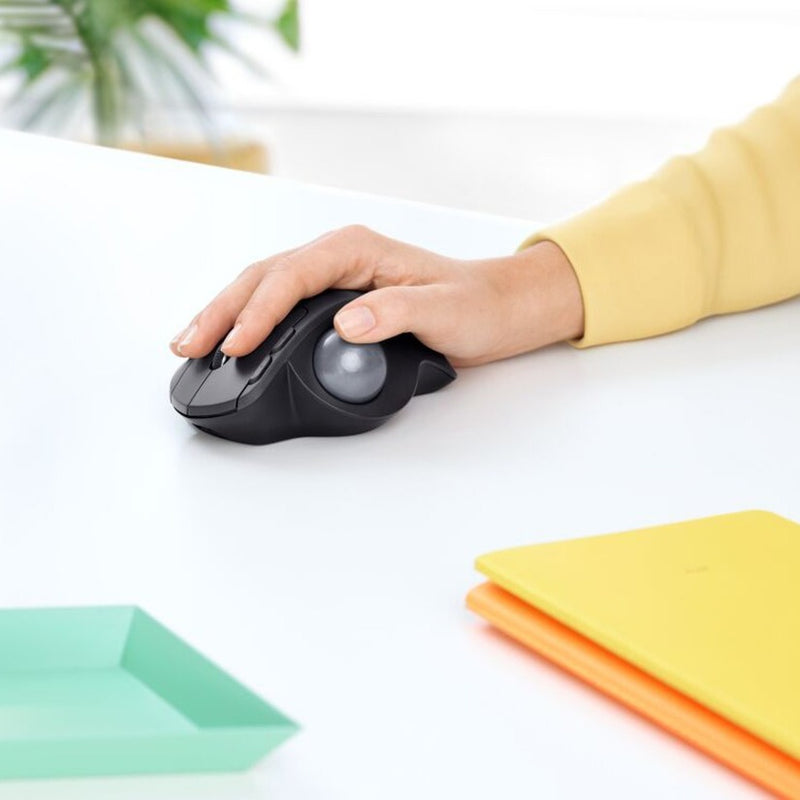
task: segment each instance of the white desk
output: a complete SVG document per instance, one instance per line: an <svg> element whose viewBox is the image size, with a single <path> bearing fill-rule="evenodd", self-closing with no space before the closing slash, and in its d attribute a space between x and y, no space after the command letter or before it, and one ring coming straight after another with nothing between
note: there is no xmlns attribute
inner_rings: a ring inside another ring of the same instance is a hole
<svg viewBox="0 0 800 800"><path fill-rule="evenodd" d="M622 529L750 507L764 507L800 520L800 303L709 322L683 333L647 342L580 352L565 346L463 373L443 392L416 399L384 428L359 437L288 442L257 449L196 434L169 406L166 386L177 363L165 343L199 305L249 261L353 221L456 256L480 256L512 250L529 229L529 224L331 191L4 132L0 137L0 238L2 366L0 449L0 606L129 602L141 605L300 722L303 732L249 774L0 784L1 800L252 800L533 797L744 798L761 796L752 786L502 638L463 610L463 595L476 581L472 559L484 551L528 542Z"/></svg>

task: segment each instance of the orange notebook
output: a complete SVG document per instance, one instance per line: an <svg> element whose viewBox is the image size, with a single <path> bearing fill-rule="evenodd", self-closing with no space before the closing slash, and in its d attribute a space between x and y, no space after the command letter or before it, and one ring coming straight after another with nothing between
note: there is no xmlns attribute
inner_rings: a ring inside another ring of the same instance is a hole
<svg viewBox="0 0 800 800"><path fill-rule="evenodd" d="M772 792L787 798L800 798L800 762L794 759L654 678L502 589L490 583L484 583L471 591L467 597L468 607L506 634L697 748Z"/></svg>
<svg viewBox="0 0 800 800"><path fill-rule="evenodd" d="M772 515L750 512L636 532L518 548L482 557L477 564L493 580L470 591L466 605L501 631L763 787L783 797L800 799L800 762L797 751L799 671L797 666L800 613L798 574L800 547L800 527ZM732 668L710 672L714 680L705 685L703 667L722 662L727 668L736 652L742 653ZM647 619L659 620L658 628L648 630ZM646 664L652 651L662 657ZM670 672L664 665L681 667Z"/></svg>

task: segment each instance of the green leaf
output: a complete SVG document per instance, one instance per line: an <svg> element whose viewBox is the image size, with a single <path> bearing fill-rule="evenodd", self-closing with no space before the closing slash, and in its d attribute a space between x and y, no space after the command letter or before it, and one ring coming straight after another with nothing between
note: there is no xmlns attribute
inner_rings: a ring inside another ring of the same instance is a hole
<svg viewBox="0 0 800 800"><path fill-rule="evenodd" d="M203 45L213 38L209 25L211 17L217 13L226 13L230 11L228 0L134 0L140 17L152 16L157 18L170 28L179 39L194 53L198 54Z"/></svg>
<svg viewBox="0 0 800 800"><path fill-rule="evenodd" d="M26 83L31 83L46 71L52 63L52 58L45 49L28 40L23 42L22 48L20 53L13 65L24 73Z"/></svg>
<svg viewBox="0 0 800 800"><path fill-rule="evenodd" d="M298 0L287 0L286 4L274 23L274 27L285 43L295 52L299 51L300 45L300 30L298 4Z"/></svg>
<svg viewBox="0 0 800 800"><path fill-rule="evenodd" d="M44 118L58 118L50 109L62 107L59 91L43 91L39 84L43 76L76 81L69 86L71 95L82 89L88 92L96 130L103 142L113 142L127 124L140 124L147 100L139 67L150 68L161 91L174 89L194 109L204 127L211 129L201 89L204 84L193 77L195 64L210 72L205 54L213 48L227 50L261 75L266 74L264 69L215 32L214 17L221 15L241 23L269 27L295 52L300 44L298 0L286 0L277 18L243 14L231 7L232 0L0 0L0 32L19 43L16 55L0 67L0 71L17 72L21 78L18 94L33 111L28 120L31 125ZM138 39L136 62L127 63L120 44L126 36ZM143 42L150 21L160 23L171 42L159 37Z"/></svg>

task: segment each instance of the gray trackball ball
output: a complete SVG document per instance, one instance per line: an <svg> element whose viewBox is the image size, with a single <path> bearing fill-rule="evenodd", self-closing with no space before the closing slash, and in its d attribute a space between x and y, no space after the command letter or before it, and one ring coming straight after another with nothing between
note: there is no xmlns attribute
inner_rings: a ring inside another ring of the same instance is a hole
<svg viewBox="0 0 800 800"><path fill-rule="evenodd" d="M351 403L365 403L375 398L384 386L387 373L387 362L383 347L379 343L363 344L352 344L343 339L332 329L321 336L315 347L313 358L313 368L319 383L333 396L340 400Z"/></svg>

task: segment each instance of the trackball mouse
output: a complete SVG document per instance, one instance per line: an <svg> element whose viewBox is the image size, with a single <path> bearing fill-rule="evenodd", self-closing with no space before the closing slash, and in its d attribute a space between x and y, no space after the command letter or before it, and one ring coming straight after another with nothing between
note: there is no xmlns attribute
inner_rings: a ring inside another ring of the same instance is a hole
<svg viewBox="0 0 800 800"><path fill-rule="evenodd" d="M456 378L454 369L443 355L429 348L411 334L403 334L376 344L352 344L340 338L333 327L333 318L340 308L363 293L354 291L330 290L300 302L256 350L246 356L227 358L218 346L205 357L186 360L177 370L170 383L170 399L174 408L198 429L234 441L253 444L265 444L296 437L348 435L365 432L379 426L407 404L413 396L438 390Z"/></svg>

